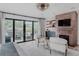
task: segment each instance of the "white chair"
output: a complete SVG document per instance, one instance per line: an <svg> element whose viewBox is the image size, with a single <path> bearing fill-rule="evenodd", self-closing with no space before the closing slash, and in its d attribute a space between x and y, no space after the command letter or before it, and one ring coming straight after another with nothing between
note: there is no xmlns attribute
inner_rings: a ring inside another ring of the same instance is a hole
<svg viewBox="0 0 79 59"><path fill-rule="evenodd" d="M34 37L36 45L39 47L40 46L46 46L47 44L47 42L46 37L43 37L35 35Z"/></svg>
<svg viewBox="0 0 79 59"><path fill-rule="evenodd" d="M37 36L39 35L34 35L35 42L38 47L40 46L38 45L44 45L44 39L46 38L39 36L41 35Z"/></svg>
<svg viewBox="0 0 79 59"><path fill-rule="evenodd" d="M50 37L49 44L50 53L53 51L51 50L56 50L64 53L66 57L67 53L67 40L57 37Z"/></svg>

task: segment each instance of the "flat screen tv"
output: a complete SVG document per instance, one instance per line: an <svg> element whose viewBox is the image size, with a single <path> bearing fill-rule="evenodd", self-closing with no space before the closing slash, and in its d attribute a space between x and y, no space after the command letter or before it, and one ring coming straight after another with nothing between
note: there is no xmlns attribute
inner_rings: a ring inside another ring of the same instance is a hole
<svg viewBox="0 0 79 59"><path fill-rule="evenodd" d="M64 19L62 20L58 20L58 26L71 26L71 19Z"/></svg>

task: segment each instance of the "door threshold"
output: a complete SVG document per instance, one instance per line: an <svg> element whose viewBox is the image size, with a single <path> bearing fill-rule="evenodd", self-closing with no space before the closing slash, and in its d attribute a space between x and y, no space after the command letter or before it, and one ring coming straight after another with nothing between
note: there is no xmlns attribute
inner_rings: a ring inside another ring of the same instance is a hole
<svg viewBox="0 0 79 59"><path fill-rule="evenodd" d="M17 42L17 44L26 42L35 41L33 40L27 40L29 41L25 41Z"/></svg>

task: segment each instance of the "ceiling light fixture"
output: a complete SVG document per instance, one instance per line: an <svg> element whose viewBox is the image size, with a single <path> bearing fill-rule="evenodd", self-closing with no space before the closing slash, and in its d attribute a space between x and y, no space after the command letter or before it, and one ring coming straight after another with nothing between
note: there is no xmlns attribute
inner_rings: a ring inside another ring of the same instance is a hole
<svg viewBox="0 0 79 59"><path fill-rule="evenodd" d="M49 4L47 3L38 3L37 6L37 8L41 10L42 11L46 10L47 8L48 10Z"/></svg>

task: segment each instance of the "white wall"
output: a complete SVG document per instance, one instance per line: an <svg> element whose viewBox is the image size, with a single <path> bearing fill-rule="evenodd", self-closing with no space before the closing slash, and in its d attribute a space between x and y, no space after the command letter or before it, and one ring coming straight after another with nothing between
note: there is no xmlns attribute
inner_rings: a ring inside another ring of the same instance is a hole
<svg viewBox="0 0 79 59"><path fill-rule="evenodd" d="M26 20L30 20L33 21L31 20L35 21L39 21L39 19L32 18L20 16L9 14L4 14L5 18L10 18L17 19Z"/></svg>
<svg viewBox="0 0 79 59"><path fill-rule="evenodd" d="M4 31L4 22L5 18L3 13L0 13L0 43L4 44L5 42Z"/></svg>

